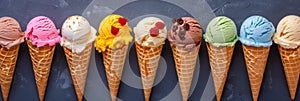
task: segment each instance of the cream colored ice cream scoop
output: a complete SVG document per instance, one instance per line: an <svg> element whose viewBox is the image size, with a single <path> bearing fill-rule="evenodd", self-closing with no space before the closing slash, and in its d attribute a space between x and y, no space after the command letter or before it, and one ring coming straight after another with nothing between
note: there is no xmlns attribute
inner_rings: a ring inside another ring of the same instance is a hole
<svg viewBox="0 0 300 101"><path fill-rule="evenodd" d="M289 16L284 17L279 23L277 27L277 32L275 33L273 38L275 43L279 44L280 46L284 48L293 49L297 48L300 44L300 17L298 16L293 15L289 15Z"/></svg>
<svg viewBox="0 0 300 101"><path fill-rule="evenodd" d="M83 51L87 45L88 44L94 41L96 37L96 32L97 32L89 23L85 18L81 16L76 15L74 16L70 16L64 23L62 27L62 34L61 45L66 47L70 49L74 52L79 53Z"/></svg>
<svg viewBox="0 0 300 101"><path fill-rule="evenodd" d="M151 47L157 47L165 43L165 40L167 36L167 30L164 23L161 19L154 17L149 17L142 19L134 28L135 38L135 42L142 45L142 46Z"/></svg>

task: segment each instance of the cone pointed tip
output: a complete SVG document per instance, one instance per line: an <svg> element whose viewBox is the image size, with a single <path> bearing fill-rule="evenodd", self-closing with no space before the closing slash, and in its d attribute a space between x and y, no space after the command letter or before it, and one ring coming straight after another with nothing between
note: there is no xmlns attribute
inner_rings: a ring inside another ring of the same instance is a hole
<svg viewBox="0 0 300 101"><path fill-rule="evenodd" d="M253 96L253 101L257 101L258 100L258 96Z"/></svg>
<svg viewBox="0 0 300 101"><path fill-rule="evenodd" d="M3 101L8 101L8 96L6 97L3 96Z"/></svg>
<svg viewBox="0 0 300 101"><path fill-rule="evenodd" d="M44 101L45 89L44 91L43 89L44 92L42 92L41 88L40 90L38 86L39 91L38 89L38 92L40 101Z"/></svg>
<svg viewBox="0 0 300 101"><path fill-rule="evenodd" d="M150 101L150 96L152 88L144 88L144 95L145 101Z"/></svg>
<svg viewBox="0 0 300 101"><path fill-rule="evenodd" d="M116 96L112 95L111 96L112 101L116 101Z"/></svg>
<svg viewBox="0 0 300 101"><path fill-rule="evenodd" d="M78 97L78 101L83 101L83 97L81 96L76 95L78 96L77 99Z"/></svg>
<svg viewBox="0 0 300 101"><path fill-rule="evenodd" d="M221 95L219 94L216 95L216 100L219 101L221 101Z"/></svg>
<svg viewBox="0 0 300 101"><path fill-rule="evenodd" d="M44 101L44 98L42 97L40 97L40 101Z"/></svg>
<svg viewBox="0 0 300 101"><path fill-rule="evenodd" d="M295 95L291 95L291 99L294 100L295 100Z"/></svg>
<svg viewBox="0 0 300 101"><path fill-rule="evenodd" d="M150 101L150 96L146 96L145 94L144 98L145 96L145 101Z"/></svg>
<svg viewBox="0 0 300 101"><path fill-rule="evenodd" d="M187 97L183 97L183 101L188 101L188 98Z"/></svg>
<svg viewBox="0 0 300 101"><path fill-rule="evenodd" d="M3 101L8 101L8 95L4 95L3 93L2 97L3 95Z"/></svg>
<svg viewBox="0 0 300 101"><path fill-rule="evenodd" d="M11 83L7 85L3 84L1 84L1 89L2 93L3 101L8 101L8 97L10 92L11 84ZM11 82L10 80L9 82ZM8 85L9 85L9 86L8 87Z"/></svg>

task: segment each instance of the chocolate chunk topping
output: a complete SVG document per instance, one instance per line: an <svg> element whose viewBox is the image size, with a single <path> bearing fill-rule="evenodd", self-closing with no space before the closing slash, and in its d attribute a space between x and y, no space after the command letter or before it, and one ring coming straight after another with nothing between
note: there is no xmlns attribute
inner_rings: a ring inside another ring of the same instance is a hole
<svg viewBox="0 0 300 101"><path fill-rule="evenodd" d="M187 31L188 31L190 27L189 24L188 25L187 23L183 25L183 28Z"/></svg>
<svg viewBox="0 0 300 101"><path fill-rule="evenodd" d="M180 18L178 20L177 18L177 23L181 25L185 22Z"/></svg>

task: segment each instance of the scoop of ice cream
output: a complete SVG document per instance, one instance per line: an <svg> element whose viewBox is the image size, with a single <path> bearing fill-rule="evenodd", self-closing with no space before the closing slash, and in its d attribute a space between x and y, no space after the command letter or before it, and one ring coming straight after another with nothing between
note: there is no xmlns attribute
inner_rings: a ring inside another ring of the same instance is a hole
<svg viewBox="0 0 300 101"><path fill-rule="evenodd" d="M62 27L62 32L61 45L68 48L69 50L70 48L73 52L80 53L84 50L87 45L87 44L91 43L95 40L96 36L96 31L89 23L85 18L81 16L75 15L76 16L71 16L67 18Z"/></svg>
<svg viewBox="0 0 300 101"><path fill-rule="evenodd" d="M130 44L128 43L132 41L132 36L130 35L131 29L128 25L127 19L120 15L115 14L111 14L102 20L99 27L99 34L96 38L95 43L95 47L99 52L103 52L104 51L108 48L115 49L121 48L124 46Z"/></svg>
<svg viewBox="0 0 300 101"><path fill-rule="evenodd" d="M59 35L59 29L56 29L55 25L48 17L42 16L38 16L34 18L28 23L27 28L25 32L25 37L26 39L31 41L33 45L36 45L37 47L41 47L46 45L53 46L57 43L60 43L61 37Z"/></svg>
<svg viewBox="0 0 300 101"><path fill-rule="evenodd" d="M299 47L300 43L300 17L298 16L293 15L289 15L289 16L284 17L279 23L277 27L277 32L275 33L273 38L275 43L279 44L281 47L289 49L294 49L298 47Z"/></svg>
<svg viewBox="0 0 300 101"><path fill-rule="evenodd" d="M237 30L235 23L229 18L224 16L219 16L210 21L210 22L207 27L206 32L204 35L204 37L205 41L217 47L222 46L234 46L238 39Z"/></svg>
<svg viewBox="0 0 300 101"><path fill-rule="evenodd" d="M13 46L17 45L23 42L24 42L24 34L21 30L19 23L13 18L9 17L4 17L0 18L0 43L1 47L5 47L5 48L9 49Z"/></svg>
<svg viewBox="0 0 300 101"><path fill-rule="evenodd" d="M134 27L135 38L135 42L142 45L142 46L151 47L157 47L165 43L165 40L167 36L167 30L164 23L161 19L154 17L148 17L143 19L136 25L135 29Z"/></svg>
<svg viewBox="0 0 300 101"><path fill-rule="evenodd" d="M168 32L168 39L172 47L173 46L180 47L185 49L188 50L192 50L196 48L196 46L200 44L202 37L202 28L200 24L196 19L189 17L181 17L183 18L173 19L173 24L171 28Z"/></svg>
<svg viewBox="0 0 300 101"><path fill-rule="evenodd" d="M267 47L272 45L272 39L271 39L275 31L275 29L272 23L270 22L265 18L261 16L252 16L248 18L243 22L243 23L240 30L240 35L239 39L241 42L242 43L249 46L261 47Z"/></svg>

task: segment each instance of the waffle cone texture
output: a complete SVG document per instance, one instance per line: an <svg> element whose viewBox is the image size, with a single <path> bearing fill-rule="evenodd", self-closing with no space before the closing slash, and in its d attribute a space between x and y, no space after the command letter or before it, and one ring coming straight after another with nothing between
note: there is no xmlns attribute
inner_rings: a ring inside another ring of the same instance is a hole
<svg viewBox="0 0 300 101"><path fill-rule="evenodd" d="M32 62L37 87L40 100L41 101L45 100L44 99L46 89L49 75L50 73L51 65L55 48L55 46L51 46L45 45L47 46L38 47L34 45L29 41L27 41L27 43L29 50L30 55Z"/></svg>
<svg viewBox="0 0 300 101"><path fill-rule="evenodd" d="M66 57L68 63L72 78L74 86L78 100L78 101L82 101L83 99L84 92L85 88L86 80L89 64L91 52L92 47L92 43L89 43L84 50L80 53L72 52L72 49L68 49L67 47L63 47Z"/></svg>
<svg viewBox="0 0 300 101"><path fill-rule="evenodd" d="M290 94L291 99L294 100L296 95L298 83L299 82L300 68L300 47L299 47L295 49L286 49L278 45L278 47L280 54L283 65L286 78Z"/></svg>
<svg viewBox="0 0 300 101"><path fill-rule="evenodd" d="M163 47L163 45L157 46L159 47L152 48L143 46L137 43L135 43L138 60L140 72L141 74L143 87L144 89L144 95L145 101L149 101L150 99L151 92L154 82L155 79L158 66L161 52Z"/></svg>
<svg viewBox="0 0 300 101"><path fill-rule="evenodd" d="M231 61L234 49L234 46L222 46L216 47L211 44L207 43L206 42L206 46L207 46L210 63L211 70L213 78L216 95L216 97L217 101L220 101L221 99L224 87L224 86L226 82L227 77L230 66Z"/></svg>
<svg viewBox="0 0 300 101"><path fill-rule="evenodd" d="M196 61L200 47L200 45L197 45L197 46L194 50L190 51L188 51L183 48L177 47L175 45L170 47L172 47L172 49L173 55L176 67L176 70L180 87L182 95L182 97L183 101L187 101L188 99L190 89L193 77L194 71L195 69Z"/></svg>
<svg viewBox="0 0 300 101"><path fill-rule="evenodd" d="M18 53L20 45L17 45L12 47L9 49L4 48L6 47L2 47L0 46L0 78L1 89L3 97L3 100L6 101L8 100L8 98L10 90L13 77L16 63L18 55Z"/></svg>
<svg viewBox="0 0 300 101"><path fill-rule="evenodd" d="M125 60L127 52L128 46L129 45L126 45L121 48L117 49L113 49L109 48L102 53L104 62L104 65L106 73L108 84L108 85L110 92L112 100L112 101L116 101L117 96L120 83L121 77L122 79L122 74Z"/></svg>
<svg viewBox="0 0 300 101"><path fill-rule="evenodd" d="M249 79L252 93L253 101L257 101L258 99L259 94L261 85L263 80L264 73L266 66L267 61L270 49L270 47L260 47L248 46L243 44L244 59L245 59Z"/></svg>

